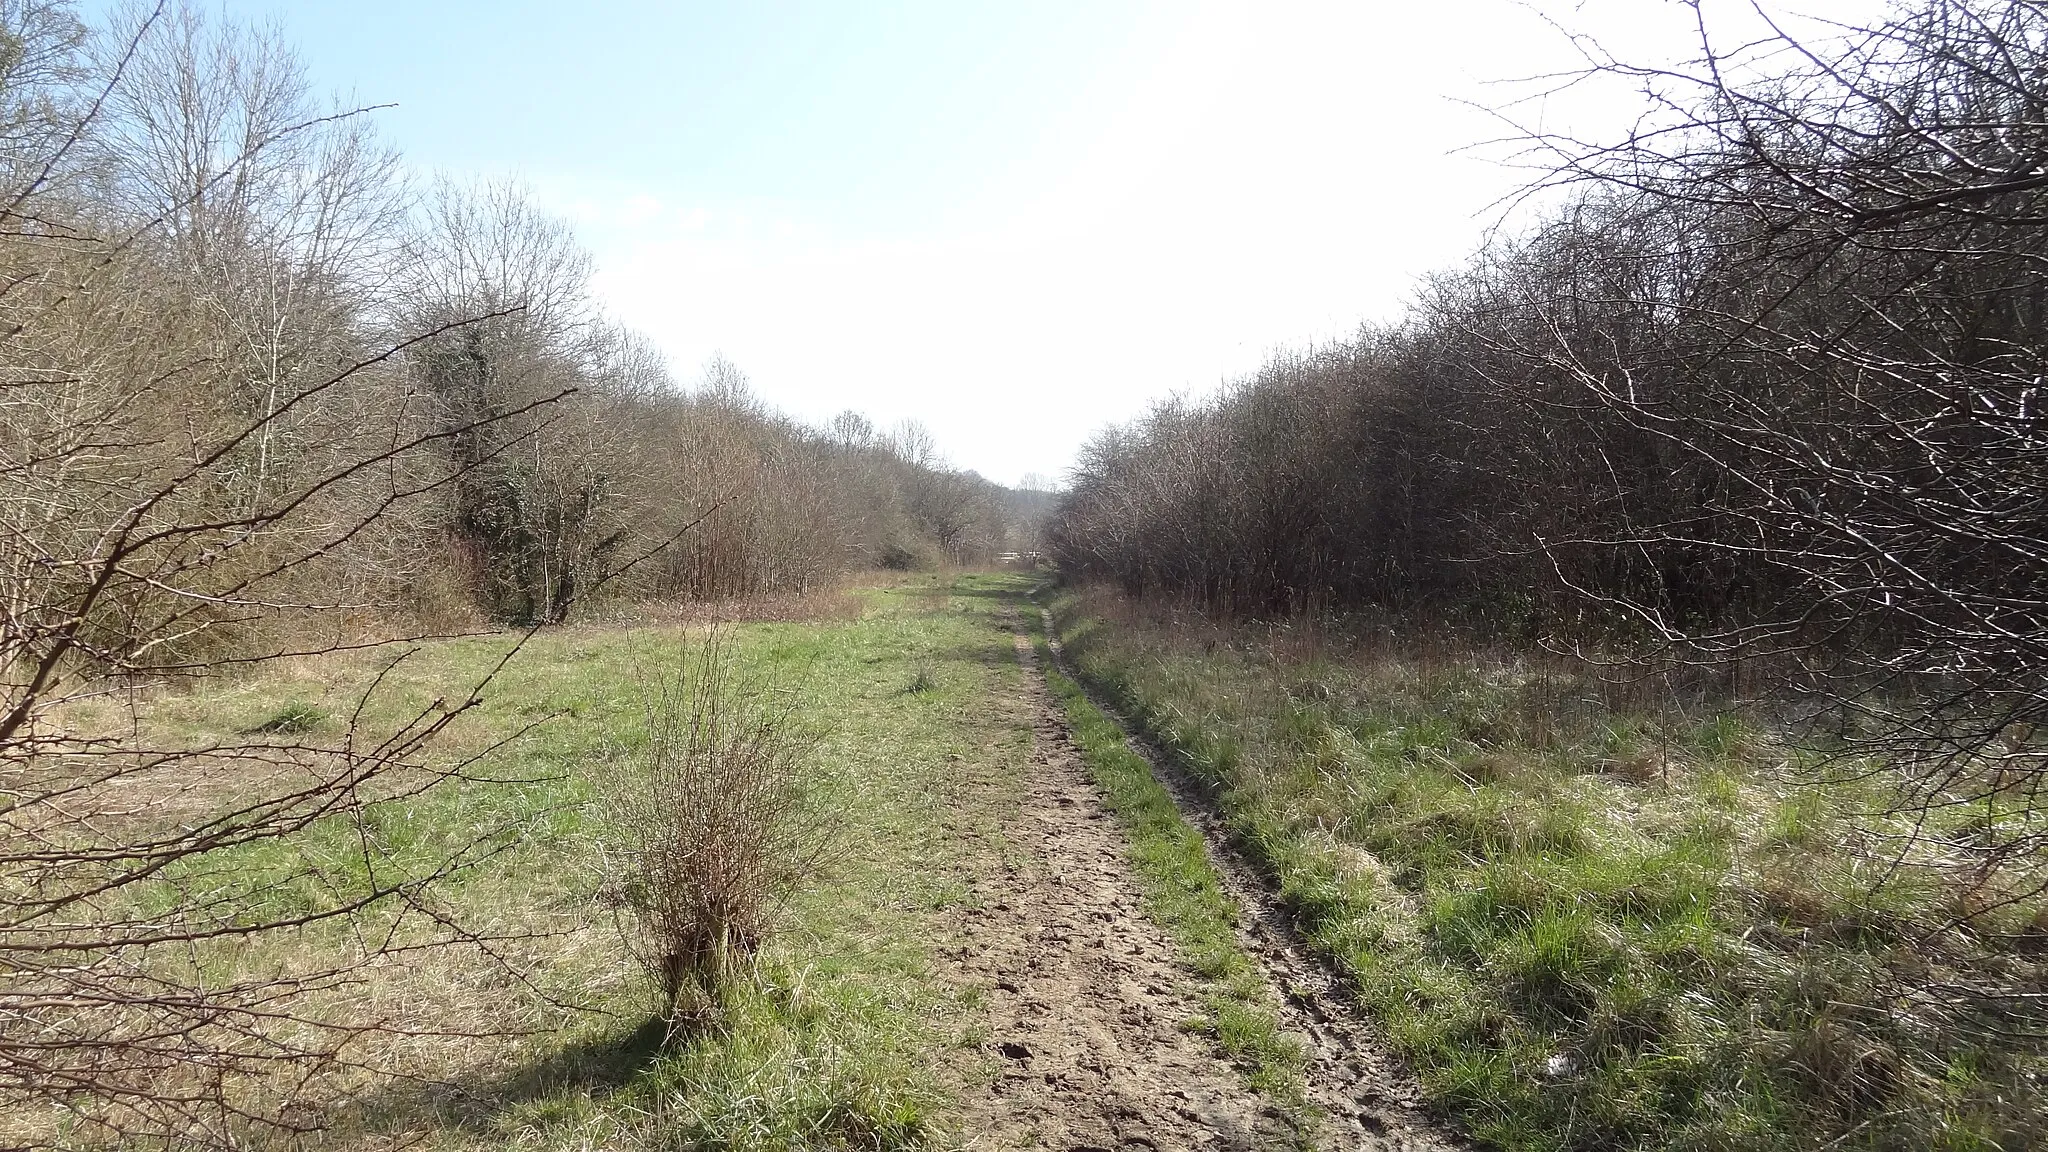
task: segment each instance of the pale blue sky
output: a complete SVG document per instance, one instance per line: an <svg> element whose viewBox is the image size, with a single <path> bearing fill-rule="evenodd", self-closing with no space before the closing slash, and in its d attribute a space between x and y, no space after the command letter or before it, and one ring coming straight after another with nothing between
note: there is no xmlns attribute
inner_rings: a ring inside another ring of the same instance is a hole
<svg viewBox="0 0 2048 1152"><path fill-rule="evenodd" d="M1091 107L1120 99L1130 80L1115 65L1175 7L1075 2L1016 4L786 2L709 4L524 2L229 0L219 7L241 18L274 19L300 48L321 85L355 92L365 103L396 103L378 121L416 165L457 170L519 171L536 180L561 178L667 190L698 200L795 204L823 226L860 231L920 231L1020 185Z"/></svg>
<svg viewBox="0 0 2048 1152"><path fill-rule="evenodd" d="M855 407L883 422L924 419L956 464L1011 483L1027 472L1060 473L1088 433L1178 389L1201 391L1255 368L1269 351L1342 335L1364 320L1393 318L1417 276L1457 261L1478 241L1490 204L1521 177L1460 150L1497 129L1462 101L1498 102L1489 81L1548 70L1568 61L1562 39L1514 0L1182 2L1092 2L744 3L225 0L233 17L276 20L303 52L318 86L394 107L377 120L417 172L523 179L548 206L571 218L599 263L597 287L613 314L654 338L687 381L714 351L738 363L766 399L807 420ZM1547 7L1624 45L1677 44L1683 14L1664 0L1560 0ZM1547 108L1552 118L1610 120L1626 112L1609 98Z"/></svg>

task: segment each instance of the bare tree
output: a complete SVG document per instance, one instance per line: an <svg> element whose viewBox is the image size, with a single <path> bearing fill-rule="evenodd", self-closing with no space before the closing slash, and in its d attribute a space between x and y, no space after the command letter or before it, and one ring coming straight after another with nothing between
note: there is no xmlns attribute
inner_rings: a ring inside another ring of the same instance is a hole
<svg viewBox="0 0 2048 1152"><path fill-rule="evenodd" d="M1718 482L1689 523L1650 517L1602 541L1617 548L1692 548L1781 589L1780 603L1739 619L1680 619L1661 604L1618 598L1662 635L1725 653L1794 651L1817 673L1823 700L1860 718L1843 732L1909 771L1916 805L2015 803L2031 814L2048 779L2048 760L2031 734L2048 719L2048 442L2042 426L2044 217L2048 200L2048 15L2038 5L1927 0L1878 25L1807 41L1773 23L1765 39L1724 48L1701 12L1697 61L1689 68L1639 68L1595 53L1588 72L1639 82L1652 97L1653 116L1625 140L1601 145L1536 135L1562 183L1585 186L1611 206L1603 234L1639 227L1645 239L1621 244L1645 318L1639 347L1591 349L1553 336L1518 348L1536 369L1574 383L1607 414ZM1983 854L1985 868L2043 845L2041 821L2016 812L2009 835L1957 849Z"/></svg>
<svg viewBox="0 0 2048 1152"><path fill-rule="evenodd" d="M424 390L436 400L445 423L474 430L450 442L465 475L457 490L455 516L459 541L471 558L481 598L493 616L516 623L561 622L581 595L622 554L629 535L619 496L631 486L630 461L608 430L608 387L625 379L608 364L620 338L598 321L588 296L589 259L562 221L540 213L523 191L507 184L466 188L444 181L433 192L424 226L402 271L407 323L434 328L456 317L487 315L494 319L453 329L424 346L412 360ZM509 418L543 398L572 396L573 403L549 406L546 414ZM644 395L644 381L630 388Z"/></svg>
<svg viewBox="0 0 2048 1152"><path fill-rule="evenodd" d="M491 677L380 727L361 706L332 733L286 723L216 743L177 740L146 721L153 683L392 640L391 629L349 630L361 585L329 578L420 518L465 471L444 449L455 440L541 411L547 396L462 424L431 419L399 365L419 348L488 316L460 318L378 348L351 307L345 238L329 225L382 186L344 187L356 163L284 172L269 150L302 146L332 122L293 119L290 86L242 85L254 65L292 72L288 58L207 32L185 12L142 14L97 69L69 52L76 30L41 7L0 11L21 60L86 86L83 95L43 94L23 67L10 74L16 105L76 117L63 131L26 130L10 138L0 251L10 273L0 299L0 836L0 1100L9 1144L77 1136L173 1135L231 1145L249 1124L312 1122L274 1081L302 1084L355 1058L364 1035L429 1032L436 1026L342 1006L377 965L421 948L464 947L489 964L496 951L436 901L436 884L502 851L514 829L489 827L451 854L424 863L391 850L376 832L383 813L472 772L433 747ZM243 112L215 114L214 95L266 124L252 136L178 156L177 187L153 183L165 155L108 142L192 140ZM323 946L276 967L234 963L262 941L322 934ZM260 116L239 101L255 91L286 92ZM336 868L313 843L347 843L351 866ZM161 84L196 101L166 105L150 94ZM327 183L318 193L280 192L301 178ZM133 200L106 199L107 188L152 191ZM250 852L272 846L267 868L250 867ZM238 188L231 212L214 197ZM274 899L298 885L308 900Z"/></svg>

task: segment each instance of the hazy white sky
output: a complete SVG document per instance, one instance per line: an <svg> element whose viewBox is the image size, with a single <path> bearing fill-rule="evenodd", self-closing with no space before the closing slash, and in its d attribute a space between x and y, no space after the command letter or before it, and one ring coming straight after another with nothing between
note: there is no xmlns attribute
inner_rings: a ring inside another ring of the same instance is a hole
<svg viewBox="0 0 2048 1152"><path fill-rule="evenodd" d="M1498 123L1462 102L1498 105L1507 94L1486 82L1558 69L1575 58L1539 12L1635 52L1682 49L1689 15L1669 0L1197 3L1183 2L660 3L227 0L232 15L276 19L304 51L319 85L398 105L379 120L417 170L522 178L546 204L572 219L599 263L598 289L615 316L652 336L687 381L714 352L737 362L768 401L811 421L854 407L882 423L923 419L955 463L1009 484L1028 471L1058 475L1090 432L1176 390L1205 390L1256 367L1269 351L1344 335L1366 320L1393 319L1420 274L1455 263L1478 242L1492 204L1526 175L1459 150L1500 133ZM1551 102L1551 123L1619 124L1628 104L1613 93Z"/></svg>

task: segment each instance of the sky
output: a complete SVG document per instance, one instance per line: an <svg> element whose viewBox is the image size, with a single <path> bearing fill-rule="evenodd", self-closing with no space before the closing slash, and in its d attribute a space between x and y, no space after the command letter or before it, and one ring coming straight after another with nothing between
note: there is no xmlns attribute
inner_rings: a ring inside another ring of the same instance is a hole
<svg viewBox="0 0 2048 1152"><path fill-rule="evenodd" d="M1105 0L706 3L490 0L215 0L231 18L276 22L301 51L316 87L380 105L379 129L420 176L519 180L574 227L597 261L596 292L612 316L652 338L687 383L714 354L738 364L767 402L813 423L854 408L884 427L911 417L930 428L952 463L1003 483L1063 473L1087 437L1175 392L1204 393L1254 370L1272 353L1345 337L1364 323L1396 320L1422 275L1457 264L1499 219L1499 202L1530 177L1481 143L1504 132L1491 111L1529 90L1499 82L1567 68L1577 59L1558 23L1635 54L1684 48L1686 12L1667 0L1202 3ZM1626 93L1579 91L1518 107L1520 117L1599 132L1627 123Z"/></svg>

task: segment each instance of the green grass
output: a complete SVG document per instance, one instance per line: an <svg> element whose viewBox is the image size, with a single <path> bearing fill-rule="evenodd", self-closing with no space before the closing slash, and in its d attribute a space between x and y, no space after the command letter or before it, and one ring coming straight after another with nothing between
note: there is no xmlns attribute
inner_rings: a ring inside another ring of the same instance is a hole
<svg viewBox="0 0 2048 1152"><path fill-rule="evenodd" d="M269 716L244 731L244 735L266 734L297 735L313 732L330 719L325 711L313 705L295 701L284 704Z"/></svg>
<svg viewBox="0 0 2048 1152"><path fill-rule="evenodd" d="M587 765L642 726L644 674L680 657L686 634L676 628L570 628L538 634L437 748L443 761L497 746L464 781L370 809L383 868L422 868L480 842L496 854L436 885L435 900L471 927L512 937L503 948L524 982L464 954L418 953L382 970L364 997L369 1008L402 1005L412 1026L487 1033L481 1040L413 1041L376 1056L439 1089L407 1088L375 1075L345 1082L327 1117L336 1139L416 1137L429 1147L760 1149L948 1147L956 1143L955 1095L975 1075L973 995L935 976L931 952L971 848L947 831L964 820L997 823L1029 759L1030 728L984 702L1020 677L993 602L929 577L863 590L867 609L857 620L731 625L728 636L748 675L798 688L802 721L821 732L811 796L837 827L822 877L794 901L752 980L734 992L719 1027L661 1046L647 1027L657 999L596 899L602 880ZM159 700L147 722L162 739L311 739L340 732L385 655L314 662ZM333 820L290 840L254 846L207 865L270 905L320 908L363 881L360 845L351 826ZM362 709L366 729L387 728L438 698L456 699L506 652L507 638L482 637L426 645L393 667ZM322 961L348 946L350 933L338 927L279 936L204 961L216 979Z"/></svg>
<svg viewBox="0 0 2048 1152"><path fill-rule="evenodd" d="M1585 704L1585 685L1559 685L1512 659L1460 652L1404 656L1323 638L1306 652L1283 632L1173 618L1100 595L1053 602L1069 652L1083 674L1216 790L1234 833L1272 874L1316 945L1343 966L1429 1090L1486 1144L1520 1150L1635 1148L2011 1148L2036 1138L2048 1065L2038 1039L1998 1035L1999 1022L1923 994L1930 985L1975 982L2018 991L2042 986L2040 899L1969 916L1953 870L1924 858L1880 884L1873 856L1847 850L1904 829L1871 811L1879 797L1868 782L1814 788L1789 750L1735 714L1686 718ZM2042 875L2039 859L2019 862L2010 885ZM1964 914L1963 930L1929 934Z"/></svg>
<svg viewBox="0 0 2048 1152"><path fill-rule="evenodd" d="M1238 911L1206 856L1201 834L1186 821L1145 760L1130 747L1121 728L1090 701L1079 685L1052 666L1039 615L1029 610L1024 615L1048 683L1063 709L1090 773L1129 836L1131 860L1143 891L1148 915L1170 933L1182 962L1203 981L1203 997L1209 1016L1199 1025L1211 1033L1251 1087L1287 1110L1302 1125L1314 1123L1305 1096L1305 1053L1298 1041L1281 1032L1272 988L1256 963L1240 946L1234 927Z"/></svg>

